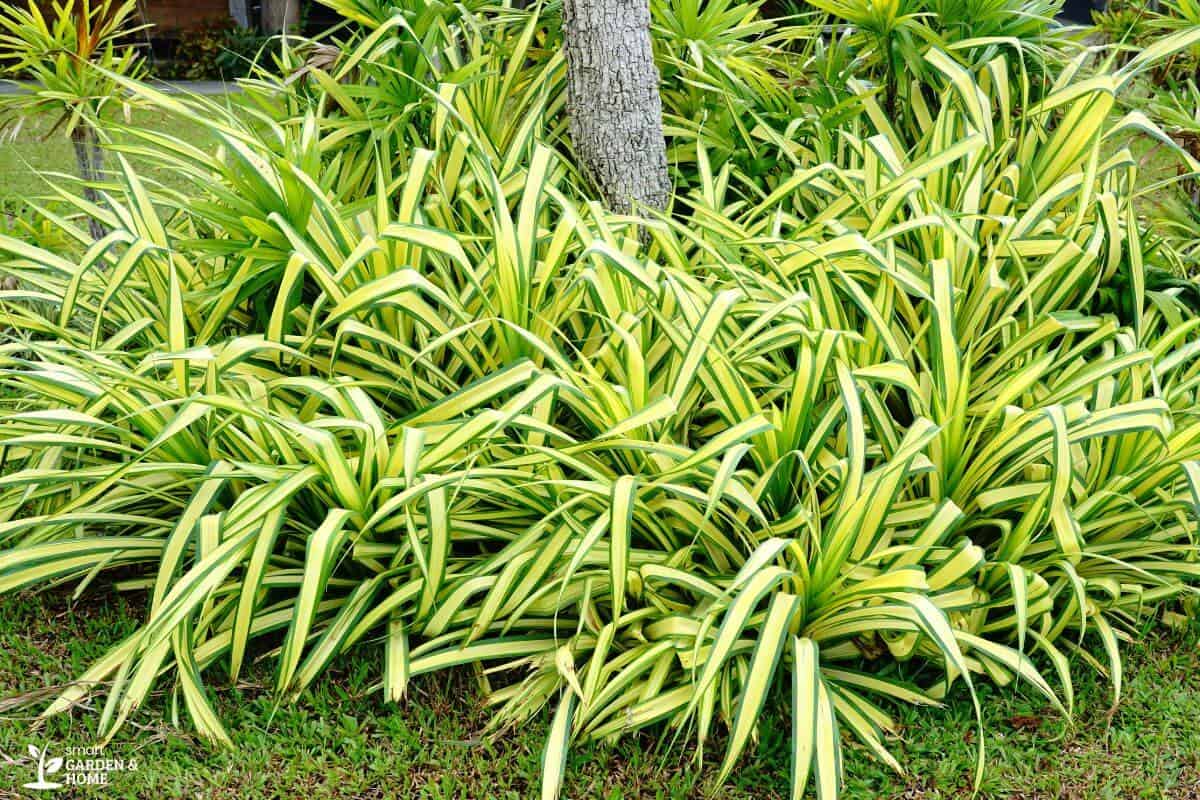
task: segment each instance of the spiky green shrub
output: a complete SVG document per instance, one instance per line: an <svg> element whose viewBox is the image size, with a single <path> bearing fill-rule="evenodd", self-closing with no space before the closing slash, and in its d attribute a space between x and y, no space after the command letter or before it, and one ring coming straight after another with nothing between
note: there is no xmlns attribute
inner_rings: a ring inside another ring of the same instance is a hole
<svg viewBox="0 0 1200 800"><path fill-rule="evenodd" d="M1165 34L1190 30L1200 25L1200 4L1194 0L1171 0L1150 4L1129 2L1125 0L1115 0L1105 5L1105 9L1093 12L1093 32L1104 40L1120 58L1126 58L1153 43ZM1187 81L1200 79L1200 48L1194 45L1175 52L1154 67L1150 77L1156 85L1174 87Z"/></svg>
<svg viewBox="0 0 1200 800"><path fill-rule="evenodd" d="M109 737L159 688L168 688L206 738L228 743L204 684L235 680L250 657L275 663L279 700L291 702L352 646L372 646L381 661L383 699L400 700L413 677L475 663L499 729L552 709L543 793L556 795L569 743L614 738L647 726L704 743L724 729L723 776L737 764L773 691L791 703L794 796L811 782L821 798L838 794L843 730L899 770L886 748L891 703L938 704L955 684L1022 682L1070 713L1072 652L1121 685L1120 642L1168 599L1193 591L1200 427L1195 421L1200 325L1145 289L1142 235L1132 204L1137 162L1108 143L1142 118L1110 119L1115 92L1154 51L1121 73L1078 80L1070 69L1040 102L1000 59L971 72L936 49L928 56L942 93L898 127L863 86L856 113L838 131L763 132L783 156L763 189L731 159L715 164L697 130L694 179L667 217L640 226L601 210L561 153L556 56L524 58L547 29L521 15L469 19L421 39L431 82L398 87L412 104L401 117L382 113L397 97L383 87L391 47L369 30L328 70L311 62L295 81L249 85L250 118L134 87L143 97L208 129L218 144L211 152L144 130L123 147L193 178L187 196L148 186L124 160L105 208L84 202L49 219L70 242L53 246L0 237L0 272L20 282L0 295L0 324L20 334L0 348L0 592L68 582L85 587L106 571L149 598L146 620L44 710L53 715L103 686L100 736ZM1122 275L1133 294L1124 318L1105 313L1104 290ZM94 244L80 222L94 216L111 232Z"/></svg>
<svg viewBox="0 0 1200 800"><path fill-rule="evenodd" d="M969 68L978 68L999 55L1005 55L1012 69L1032 76L1034 85L1043 83L1073 45L1073 31L1058 24L1054 19L1061 10L1064 0L790 0L784 5L808 17L817 12L820 26L829 25L859 60L860 77L877 83L890 116L896 118L906 113L906 103L936 76L924 58L931 49L939 49Z"/></svg>
<svg viewBox="0 0 1200 800"><path fill-rule="evenodd" d="M0 7L0 78L20 77L29 80L30 84L0 96L0 135L15 136L29 119L41 115L54 117L50 132L60 131L71 138L79 177L85 184L83 191L90 202L95 203L100 199L92 183L102 177L103 155L99 140L100 115L119 107L128 118L133 99L121 89L121 76L136 78L146 74L145 61L128 40L147 26L135 24L136 0L56 0L47 7L30 0L26 3L6 3ZM93 238L100 238L104 231L92 221Z"/></svg>

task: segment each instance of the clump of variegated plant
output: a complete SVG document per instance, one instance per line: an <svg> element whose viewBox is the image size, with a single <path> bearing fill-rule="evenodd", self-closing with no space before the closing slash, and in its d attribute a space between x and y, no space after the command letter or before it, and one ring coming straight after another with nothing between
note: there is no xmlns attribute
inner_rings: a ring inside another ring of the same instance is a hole
<svg viewBox="0 0 1200 800"><path fill-rule="evenodd" d="M376 644L384 701L402 699L413 677L475 663L499 729L552 709L542 793L556 796L571 742L611 739L648 726L704 744L724 730L723 777L747 751L772 691L789 698L794 793L838 794L843 730L888 764L892 703L939 704L953 685L1020 681L1070 713L1073 652L1121 685L1120 641L1169 599L1193 592L1200 428L1195 419L1200 323L1145 287L1142 230L1132 204L1138 163L1109 142L1146 121L1110 118L1116 92L1144 63L1190 39L1170 40L1117 73L1077 78L1075 62L1039 100L1001 57L970 70L935 48L926 56L937 101L913 103L910 123L894 124L864 85L843 127L761 128L754 134L779 164L763 187L692 130L695 174L666 217L640 225L591 203L561 138L561 62L546 49L554 30L535 15L472 16L426 29L415 50L381 43L415 27L361 13L364 30L329 70L311 62L300 80L249 83L250 124L214 104L134 91L212 133L211 152L158 133L130 131L122 149L171 166L195 182L187 197L145 184L124 160L106 208L80 201L53 221L77 247L0 238L0 272L22 288L0 293L0 323L22 334L0 348L0 593L121 572L123 588L148 594L147 618L44 711L53 715L103 686L102 737L134 717L155 688L170 690L204 737L229 744L204 684L236 680L256 645L276 664L279 702L291 702L352 646ZM1133 296L1122 316L1105 313L1104 290L1120 275ZM111 232L93 246L80 221L94 216ZM420 81L400 72L420 61Z"/></svg>

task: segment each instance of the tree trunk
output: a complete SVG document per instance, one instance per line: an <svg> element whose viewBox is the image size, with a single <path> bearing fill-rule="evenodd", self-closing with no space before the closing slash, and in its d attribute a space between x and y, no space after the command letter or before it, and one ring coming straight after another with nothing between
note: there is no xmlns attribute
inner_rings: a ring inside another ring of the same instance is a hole
<svg viewBox="0 0 1200 800"><path fill-rule="evenodd" d="M270 34L285 33L296 29L299 22L299 0L262 0L261 11L261 26L264 32Z"/></svg>
<svg viewBox="0 0 1200 800"><path fill-rule="evenodd" d="M636 205L663 210L670 193L659 87L660 76L652 57L649 0L563 0L564 47L567 65L568 110L573 146L583 165L599 185L609 208L619 213L629 213Z"/></svg>
<svg viewBox="0 0 1200 800"><path fill-rule="evenodd" d="M251 25L250 21L249 4L248 0L229 0L229 8L231 17L239 28L248 29Z"/></svg>
<svg viewBox="0 0 1200 800"><path fill-rule="evenodd" d="M103 156L96 133L85 123L80 123L70 132L80 176L84 183L83 194L87 201L96 205L100 205L100 196L92 184L100 179L103 166ZM100 240L106 233L104 226L95 217L88 215L89 231L94 240Z"/></svg>

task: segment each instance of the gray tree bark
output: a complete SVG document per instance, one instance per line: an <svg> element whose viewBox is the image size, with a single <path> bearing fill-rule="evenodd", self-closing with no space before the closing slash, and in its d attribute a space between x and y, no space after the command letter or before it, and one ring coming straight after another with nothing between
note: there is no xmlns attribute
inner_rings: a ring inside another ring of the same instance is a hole
<svg viewBox="0 0 1200 800"><path fill-rule="evenodd" d="M103 154L95 132L88 123L82 122L71 130L71 138L81 179L84 181L83 192L84 198L90 203L99 205L102 199L93 184L101 178L103 167ZM87 220L89 232L94 239L99 240L108 233L97 218L89 216Z"/></svg>
<svg viewBox="0 0 1200 800"><path fill-rule="evenodd" d="M248 0L229 0L229 4L230 16L240 28L247 29L251 25L250 21L249 4Z"/></svg>
<svg viewBox="0 0 1200 800"><path fill-rule="evenodd" d="M271 34L285 33L296 28L299 22L299 0L262 0L261 11L261 26L264 32Z"/></svg>
<svg viewBox="0 0 1200 800"><path fill-rule="evenodd" d="M664 209L670 193L659 87L660 76L652 56L649 0L563 0L563 28L567 73L569 124L574 147L584 166L599 185L609 209L626 214L636 206Z"/></svg>

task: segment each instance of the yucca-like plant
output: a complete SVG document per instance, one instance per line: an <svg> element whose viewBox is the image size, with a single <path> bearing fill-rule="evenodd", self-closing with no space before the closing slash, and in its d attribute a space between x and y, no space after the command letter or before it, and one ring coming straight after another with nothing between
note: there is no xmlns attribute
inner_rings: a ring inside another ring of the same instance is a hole
<svg viewBox="0 0 1200 800"><path fill-rule="evenodd" d="M66 0L52 3L48 14L33 0L24 9L17 2L0 7L0 75L30 78L32 85L0 97L0 133L15 136L30 118L42 115L55 117L51 131L60 130L71 138L80 178L85 182L84 194L93 205L100 200L93 183L101 178L103 159L98 135L101 115L113 107L121 107L128 117L132 100L120 88L119 77L138 78L145 74L145 64L128 39L146 27L135 24L136 0ZM104 231L92 220L93 238L100 238Z"/></svg>
<svg viewBox="0 0 1200 800"><path fill-rule="evenodd" d="M887 763L892 703L939 704L954 684L1022 682L1068 713L1073 708L1070 653L1108 674L1120 696L1120 644L1137 620L1193 586L1200 430L1190 413L1197 399L1197 323L1183 320L1172 297L1146 290L1141 225L1131 206L1137 162L1108 145L1145 118L1109 119L1116 92L1140 66L1190 39L1168 41L1116 74L1079 79L1072 70L1040 101L1001 57L971 71L937 49L927 59L944 90L901 126L860 86L859 113L834 135L796 141L768 128L756 134L786 156L765 190L727 161L713 164L702 130L695 132L696 179L669 217L639 225L592 204L560 152L555 58L500 60L464 20L421 39L428 72L382 92L393 53L368 34L335 65L273 89L250 86L253 120L130 85L139 95L208 129L217 145L208 152L161 134L132 131L123 149L172 166L196 182L189 197L145 184L124 159L107 207L67 200L110 231L97 243L68 215L44 214L68 242L56 246L0 237L0 272L21 287L0 292L0 325L20 334L0 347L0 592L120 574L119 587L148 594L147 618L44 711L53 715L104 686L101 736L110 736L163 686L209 740L228 742L204 683L235 680L251 657L271 660L280 702L292 701L350 647L372 643L381 658L383 699L400 700L415 676L475 663L499 729L552 709L542 792L557 795L569 744L651 727L704 744L727 731L719 774L727 775L754 740L759 714L777 691L791 705L794 795L837 796L844 730ZM491 33L523 55L540 34L537 23L518 15ZM1106 314L1105 289L1120 277L1132 293L1122 317ZM400 96L413 105L395 126L380 112Z"/></svg>
<svg viewBox="0 0 1200 800"><path fill-rule="evenodd" d="M1200 3L1195 0L1166 0L1154 3L1129 2L1125 0L1113 0L1102 9L1093 12L1093 31L1104 39L1112 48L1118 59L1128 59L1142 48L1150 45L1165 35L1191 30L1200 25ZM1200 80L1200 49L1193 45L1174 52L1155 65L1151 73L1152 82L1157 86L1173 88L1189 80Z"/></svg>
<svg viewBox="0 0 1200 800"><path fill-rule="evenodd" d="M903 113L905 104L937 75L927 64L924 56L932 48L940 49L973 70L1003 54L1009 65L1015 71L1033 76L1035 87L1061 62L1072 45L1070 30L1055 23L1055 17L1063 5L1060 0L807 0L804 4L824 13L823 20L832 24L835 30L844 30L852 47L867 67L866 75L879 83L886 108L894 119Z"/></svg>

